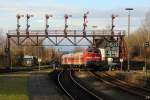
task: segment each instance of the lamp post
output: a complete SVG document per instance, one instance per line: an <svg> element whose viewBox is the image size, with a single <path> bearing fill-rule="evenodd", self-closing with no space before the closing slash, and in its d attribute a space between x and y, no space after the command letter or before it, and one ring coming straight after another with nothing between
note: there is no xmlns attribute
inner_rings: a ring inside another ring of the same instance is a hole
<svg viewBox="0 0 150 100"><path fill-rule="evenodd" d="M62 48L60 48L62 47L58 48L58 56L59 68L61 65L61 60L62 52Z"/></svg>
<svg viewBox="0 0 150 100"><path fill-rule="evenodd" d="M132 8L126 8L124 9L128 11L128 38L129 40L130 28L130 14L131 10L135 10ZM128 57L127 55L128 59L128 66L127 70L130 71L130 60L129 49L128 52ZM129 42L127 43L129 44ZM128 45L128 46L129 46L130 45Z"/></svg>

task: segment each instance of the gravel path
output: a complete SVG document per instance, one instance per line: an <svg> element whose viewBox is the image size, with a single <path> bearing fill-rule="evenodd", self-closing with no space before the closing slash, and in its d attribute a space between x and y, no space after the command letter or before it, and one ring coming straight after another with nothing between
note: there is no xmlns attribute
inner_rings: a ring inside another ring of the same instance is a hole
<svg viewBox="0 0 150 100"><path fill-rule="evenodd" d="M57 87L55 83L49 78L48 74L31 74L30 78L29 79L29 85L28 83L29 87L28 85L29 89L29 96L30 100L67 100L68 98L64 95L59 88L60 87Z"/></svg>

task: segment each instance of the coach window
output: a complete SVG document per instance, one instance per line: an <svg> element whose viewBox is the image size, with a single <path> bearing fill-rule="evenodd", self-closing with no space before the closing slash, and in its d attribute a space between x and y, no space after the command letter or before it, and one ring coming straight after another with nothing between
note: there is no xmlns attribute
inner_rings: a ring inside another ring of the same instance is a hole
<svg viewBox="0 0 150 100"><path fill-rule="evenodd" d="M73 57L71 57L71 60L73 60Z"/></svg>
<svg viewBox="0 0 150 100"><path fill-rule="evenodd" d="M69 57L69 60L71 60L71 57Z"/></svg>
<svg viewBox="0 0 150 100"><path fill-rule="evenodd" d="M76 60L78 60L78 56L76 56Z"/></svg>
<svg viewBox="0 0 150 100"><path fill-rule="evenodd" d="M81 56L81 60L84 60L83 56Z"/></svg>

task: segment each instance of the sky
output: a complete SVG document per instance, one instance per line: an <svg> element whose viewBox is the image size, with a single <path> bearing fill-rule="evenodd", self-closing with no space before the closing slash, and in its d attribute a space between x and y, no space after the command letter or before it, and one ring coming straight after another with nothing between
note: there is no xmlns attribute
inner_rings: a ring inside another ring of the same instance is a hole
<svg viewBox="0 0 150 100"><path fill-rule="evenodd" d="M64 14L71 14L73 18L69 18L68 22L70 30L71 29L82 29L83 21L83 14L88 11L89 11L88 20L88 29L92 29L92 26L98 26L98 29L104 29L110 27L111 23L111 14L119 15L118 16L118 17L115 21L116 29L121 29L126 30L127 28L127 14L129 14L125 10L126 7L131 7L135 9L131 12L131 31L133 31L137 29L141 24L147 11L150 10L150 0L0 0L0 28L4 30L11 30L16 29L16 14L21 14L26 15L27 13L32 15L33 13L34 17L30 19L31 30L32 29L43 29L45 28L44 15L47 14L52 14L53 16L54 17L49 20L50 28L55 29L63 29L64 27ZM19 21L21 21L21 28L25 30L25 18L23 18Z"/></svg>

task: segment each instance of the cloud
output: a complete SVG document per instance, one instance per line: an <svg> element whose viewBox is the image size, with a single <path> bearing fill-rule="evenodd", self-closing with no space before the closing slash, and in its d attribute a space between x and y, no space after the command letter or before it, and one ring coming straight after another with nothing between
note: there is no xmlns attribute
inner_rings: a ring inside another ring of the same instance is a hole
<svg viewBox="0 0 150 100"><path fill-rule="evenodd" d="M9 5L4 5L0 4L0 10L3 11L4 11L10 14L15 15L18 13L23 14L30 13L35 15L36 16L43 16L47 13L53 14L56 17L60 17L64 15L65 13L73 15L74 18L78 18L82 17L84 13L88 11L90 12L89 17L106 18L107 16L107 18L111 16L111 14L116 14L120 16L118 17L125 17L127 16L127 12L124 9L126 8L105 9L101 10L100 8L89 8L91 9L86 8L70 6L58 5L44 6L46 7L42 6L26 5L20 5L16 4L12 5L8 4ZM145 15L145 13L150 9L146 8L142 7L143 8L138 7L137 8L133 8L136 10L132 11L132 15L135 17L141 17Z"/></svg>
<svg viewBox="0 0 150 100"><path fill-rule="evenodd" d="M119 15L119 17L117 19L117 28L121 27L121 29L123 29L122 27L126 25L127 11L124 10L124 8L106 9L101 10L100 8L89 8L75 7L59 5L44 6L36 5L26 5L12 4L14 5L8 4L6 5L0 4L0 12L4 12L2 13L0 13L0 18L1 16L0 23L0 27L4 27L8 29L10 28L12 29L16 27L16 20L15 18L16 14L28 14L26 13L33 14L34 16L34 17L31 21L32 28L35 29L44 29L45 25L44 16L46 14L53 14L54 17L50 21L50 28L57 29L63 29L64 27L64 14L71 14L73 17L68 20L69 28L72 29L82 29L83 25L83 14L88 11L90 12L88 16L89 24L88 22L88 27L90 30L93 25L97 25L99 29L107 28L105 27L111 25L111 15L114 14ZM131 12L132 19L138 19L133 23L135 24L139 23L141 18L144 18L145 14L148 10L148 8L137 8L139 7L133 9L135 10ZM25 19L23 22L24 27L25 29ZM136 25L139 26L139 25L140 24Z"/></svg>

